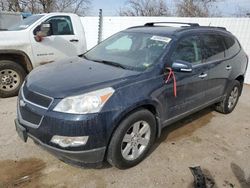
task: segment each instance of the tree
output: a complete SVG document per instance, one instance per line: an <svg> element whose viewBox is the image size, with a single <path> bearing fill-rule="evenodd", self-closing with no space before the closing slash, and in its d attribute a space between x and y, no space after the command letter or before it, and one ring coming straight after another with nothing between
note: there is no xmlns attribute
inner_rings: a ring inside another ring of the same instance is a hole
<svg viewBox="0 0 250 188"><path fill-rule="evenodd" d="M244 8L240 6L237 6L235 10L235 13L233 14L232 15L236 17L250 17L250 9Z"/></svg>
<svg viewBox="0 0 250 188"><path fill-rule="evenodd" d="M42 13L47 13L55 11L60 12L72 12L81 15L87 14L86 13L90 6L91 2L91 0L0 0L0 10L5 11L21 12Z"/></svg>
<svg viewBox="0 0 250 188"><path fill-rule="evenodd" d="M211 11L212 8L216 9L213 5L213 3L217 2L217 0L180 0L177 4L177 15L181 17L205 17L214 16L216 13Z"/></svg>
<svg viewBox="0 0 250 188"><path fill-rule="evenodd" d="M121 16L166 16L170 15L169 11L164 0L127 0L127 4L124 8L120 9L119 14Z"/></svg>

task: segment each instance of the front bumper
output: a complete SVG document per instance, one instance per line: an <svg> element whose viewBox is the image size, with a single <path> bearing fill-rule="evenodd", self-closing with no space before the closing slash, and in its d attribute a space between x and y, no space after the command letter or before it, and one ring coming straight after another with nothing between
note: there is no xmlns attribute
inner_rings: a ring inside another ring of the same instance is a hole
<svg viewBox="0 0 250 188"><path fill-rule="evenodd" d="M28 130L23 126L19 123L18 119L16 119L15 122L16 130L21 139L22 139L25 143L28 137L32 139L35 143L39 145L47 151L54 155L58 158L66 162L78 165L84 165L97 164L102 163L103 160L105 155L106 147L102 147L94 149L81 151L72 151L60 149L46 144L28 132Z"/></svg>

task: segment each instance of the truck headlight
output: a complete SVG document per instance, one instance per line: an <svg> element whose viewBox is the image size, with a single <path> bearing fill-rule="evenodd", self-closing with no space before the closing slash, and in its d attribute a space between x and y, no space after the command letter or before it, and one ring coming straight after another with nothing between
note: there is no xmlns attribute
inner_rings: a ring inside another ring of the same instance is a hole
<svg viewBox="0 0 250 188"><path fill-rule="evenodd" d="M107 88L106 88L87 93L83 94L84 95L73 96L62 99L57 105L54 109L54 111L66 113L75 114L81 114L96 113L100 111L104 105L112 95L113 94L115 90L113 88L109 87Z"/></svg>

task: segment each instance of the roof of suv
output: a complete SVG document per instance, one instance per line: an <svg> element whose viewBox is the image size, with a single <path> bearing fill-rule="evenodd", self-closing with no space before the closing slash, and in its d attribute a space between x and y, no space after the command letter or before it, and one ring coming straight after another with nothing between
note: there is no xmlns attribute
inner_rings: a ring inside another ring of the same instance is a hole
<svg viewBox="0 0 250 188"><path fill-rule="evenodd" d="M172 36L178 33L192 30L199 31L216 31L228 34L231 33L227 31L226 28L221 27L205 26L199 26L199 24L193 23L187 23L169 22L156 22L154 23L146 23L145 25L141 26L137 26L128 28L127 31L130 31L143 33L147 33L159 35ZM182 25L180 27L176 27L163 25L157 25L160 24L178 24ZM185 25L187 26L182 26Z"/></svg>

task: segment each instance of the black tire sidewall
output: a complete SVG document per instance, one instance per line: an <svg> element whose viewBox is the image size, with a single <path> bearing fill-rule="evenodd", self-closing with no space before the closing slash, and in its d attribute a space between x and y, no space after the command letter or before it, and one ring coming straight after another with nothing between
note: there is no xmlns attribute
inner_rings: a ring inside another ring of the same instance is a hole
<svg viewBox="0 0 250 188"><path fill-rule="evenodd" d="M107 158L110 163L115 166L121 169L125 169L134 166L139 163L146 157L147 153L153 144L156 136L156 123L155 118L153 114L147 110L142 109L144 110L138 110L126 117L120 124L114 133L109 146L108 151L108 156ZM141 120L145 121L149 124L151 132L149 144L142 154L137 159L130 161L123 158L121 151L121 147L122 141L129 128L136 122Z"/></svg>
<svg viewBox="0 0 250 188"><path fill-rule="evenodd" d="M0 90L0 97L4 98L8 97L12 97L17 95L20 88L27 74L26 73L24 69L19 64L9 60L0 60L0 72L5 69L9 69L13 70L17 72L20 78L20 83L16 89L9 91Z"/></svg>

